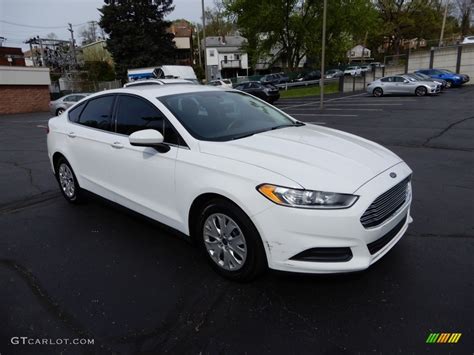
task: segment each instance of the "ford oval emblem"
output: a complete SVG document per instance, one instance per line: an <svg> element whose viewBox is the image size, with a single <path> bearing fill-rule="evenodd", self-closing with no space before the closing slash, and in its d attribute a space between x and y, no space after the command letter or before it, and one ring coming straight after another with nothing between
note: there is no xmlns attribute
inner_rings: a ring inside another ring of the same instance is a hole
<svg viewBox="0 0 474 355"><path fill-rule="evenodd" d="M394 172L392 172L388 175L392 178L396 178L397 176L398 175Z"/></svg>

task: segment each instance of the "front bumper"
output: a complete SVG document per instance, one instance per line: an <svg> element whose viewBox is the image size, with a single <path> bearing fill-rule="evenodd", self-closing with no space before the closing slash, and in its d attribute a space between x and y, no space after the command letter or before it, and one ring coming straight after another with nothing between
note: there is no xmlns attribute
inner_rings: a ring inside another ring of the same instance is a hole
<svg viewBox="0 0 474 355"><path fill-rule="evenodd" d="M360 218L373 201L379 196L411 174L410 168L402 162L375 177L357 190L354 194L359 195L359 199L351 208L335 210L315 210L284 207L277 205L251 217L261 236L266 250L269 267L278 270L308 273L335 273L357 271L365 269L385 255L400 239L406 231L408 226L413 221L410 215L411 193L407 198L404 204L388 219L378 226L371 228L364 228L360 222ZM303 261L291 259L296 255L313 248L350 248L352 256L349 260L340 262ZM372 255L367 245L376 243L387 234L391 238ZM389 172L395 172L398 177L394 179L389 176ZM395 230L394 236L389 234Z"/></svg>

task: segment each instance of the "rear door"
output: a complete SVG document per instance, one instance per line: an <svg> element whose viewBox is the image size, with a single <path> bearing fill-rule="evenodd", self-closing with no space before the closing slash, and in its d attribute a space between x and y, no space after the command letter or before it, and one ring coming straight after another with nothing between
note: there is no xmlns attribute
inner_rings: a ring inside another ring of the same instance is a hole
<svg viewBox="0 0 474 355"><path fill-rule="evenodd" d="M396 89L394 77L386 77L381 79L381 86L383 90L383 92L387 94L391 94L396 93Z"/></svg>
<svg viewBox="0 0 474 355"><path fill-rule="evenodd" d="M111 176L107 166L110 156L113 151L111 144L115 135L113 131L112 118L112 112L116 95L110 94L101 96L88 100L78 116L73 118L67 132L68 152L67 157L71 164L79 181L80 186L88 190L107 198L111 199Z"/></svg>

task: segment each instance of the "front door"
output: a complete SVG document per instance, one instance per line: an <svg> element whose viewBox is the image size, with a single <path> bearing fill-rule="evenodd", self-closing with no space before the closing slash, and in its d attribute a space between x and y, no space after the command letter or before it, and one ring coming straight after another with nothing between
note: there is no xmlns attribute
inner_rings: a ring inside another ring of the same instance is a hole
<svg viewBox="0 0 474 355"><path fill-rule="evenodd" d="M178 220L175 199L176 190L175 185L175 165L179 141L176 134L163 115L152 103L140 97L122 94L118 96L115 113L116 131L112 144L115 147L108 164L112 179L117 202L140 213L171 226L175 226ZM134 146L129 143L129 135L137 131L146 129L155 129L162 133L170 149L166 152L159 152L155 148Z"/></svg>

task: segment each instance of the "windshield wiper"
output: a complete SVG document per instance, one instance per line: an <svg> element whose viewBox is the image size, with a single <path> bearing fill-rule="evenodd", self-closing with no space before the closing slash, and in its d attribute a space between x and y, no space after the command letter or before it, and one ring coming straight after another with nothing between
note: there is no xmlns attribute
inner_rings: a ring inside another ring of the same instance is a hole
<svg viewBox="0 0 474 355"><path fill-rule="evenodd" d="M272 127L268 130L274 130L287 127L304 126L305 124L303 122L297 121L295 123L289 124L284 124Z"/></svg>
<svg viewBox="0 0 474 355"><path fill-rule="evenodd" d="M285 124L272 127L271 128L258 131L256 131L232 137L231 140L235 140L252 136L256 134L265 132L281 128L290 127L301 126L305 125L303 122L297 121L295 123L291 124Z"/></svg>

